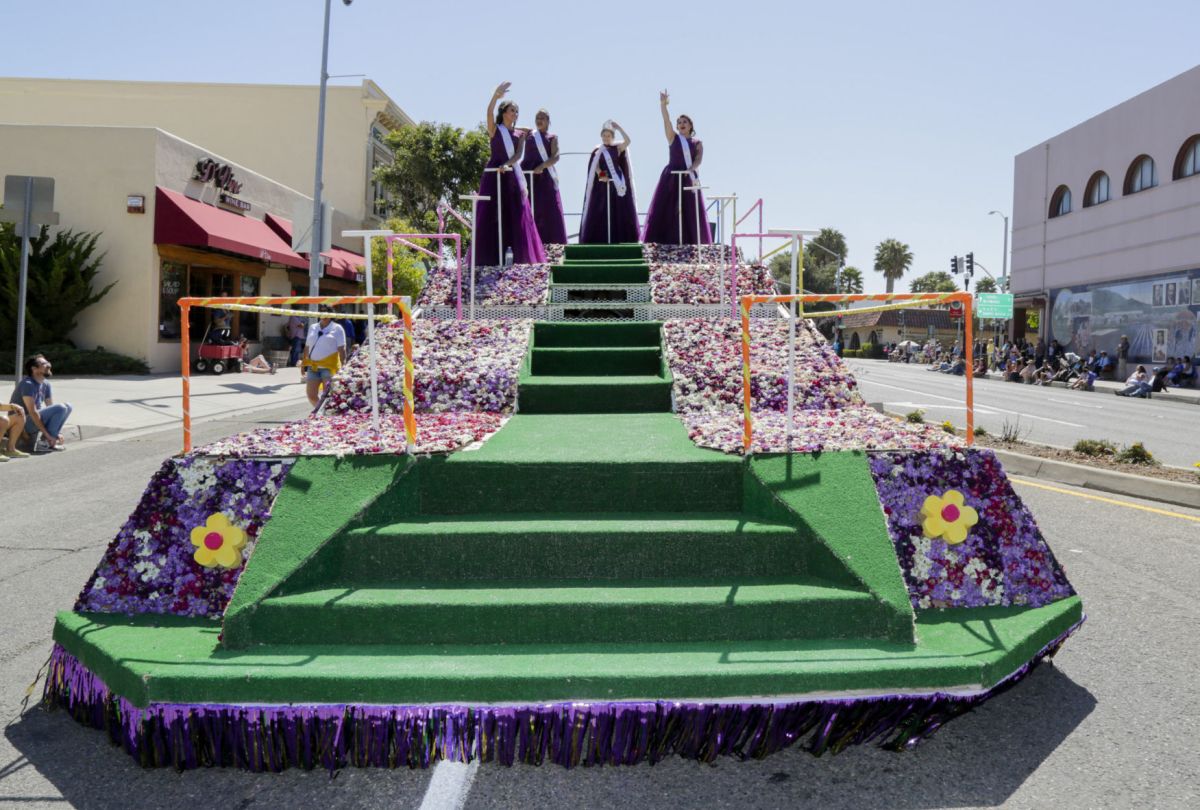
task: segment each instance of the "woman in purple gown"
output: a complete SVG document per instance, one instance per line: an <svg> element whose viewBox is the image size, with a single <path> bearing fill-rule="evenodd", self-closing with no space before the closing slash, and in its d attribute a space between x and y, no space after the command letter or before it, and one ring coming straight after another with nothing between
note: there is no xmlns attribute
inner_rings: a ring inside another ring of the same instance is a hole
<svg viewBox="0 0 1200 810"><path fill-rule="evenodd" d="M708 244L713 241L706 213L706 206L702 192L686 190L689 185L699 185L698 170L703 158L703 147L701 141L695 137L694 124L688 115L680 115L672 128L668 107L670 95L664 90L659 96L665 134L669 145L669 162L662 172L649 207L642 242L663 244Z"/></svg>
<svg viewBox="0 0 1200 810"><path fill-rule="evenodd" d="M590 159L579 240L580 244L633 243L638 241L638 222L632 174L628 153L631 140L621 126L614 121L609 121L601 130L602 143L594 149ZM622 142L614 143L616 131L622 136Z"/></svg>
<svg viewBox="0 0 1200 810"><path fill-rule="evenodd" d="M475 232L475 266L498 266L503 264L506 250L511 249L514 263L543 263L545 259L543 244L535 227L525 187L524 177L517 165L521 160L523 147L529 134L528 130L518 130L515 126L519 112L517 104L510 100L504 101L496 111L496 104L507 92L511 85L506 81L497 87L488 106L486 119L492 153L486 167L500 171L484 171L477 194L491 198L479 201L476 211L477 225Z"/></svg>
<svg viewBox="0 0 1200 810"><path fill-rule="evenodd" d="M536 129L532 131L525 145L521 168L526 175L535 225L543 244L566 244L567 238L563 208L559 188L559 180L555 166L559 160L559 146L556 136L548 132L550 117L548 112L543 109L538 111L535 119Z"/></svg>

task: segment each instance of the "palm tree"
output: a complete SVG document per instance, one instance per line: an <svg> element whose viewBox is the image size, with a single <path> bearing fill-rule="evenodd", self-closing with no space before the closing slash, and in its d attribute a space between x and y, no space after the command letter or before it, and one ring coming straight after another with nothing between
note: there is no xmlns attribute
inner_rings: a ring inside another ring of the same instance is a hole
<svg viewBox="0 0 1200 810"><path fill-rule="evenodd" d="M851 266L847 266L841 272L841 292L849 294L860 294L863 292L864 284L862 273L857 267Z"/></svg>
<svg viewBox="0 0 1200 810"><path fill-rule="evenodd" d="M874 267L875 271L882 273L887 281L886 289L887 293L893 293L895 282L900 279L912 264L913 256L909 246L895 239L888 238L876 245Z"/></svg>

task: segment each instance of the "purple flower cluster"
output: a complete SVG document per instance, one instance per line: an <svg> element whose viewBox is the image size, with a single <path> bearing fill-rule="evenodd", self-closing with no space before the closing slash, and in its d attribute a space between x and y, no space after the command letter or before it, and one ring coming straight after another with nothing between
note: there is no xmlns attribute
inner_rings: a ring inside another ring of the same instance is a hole
<svg viewBox="0 0 1200 810"><path fill-rule="evenodd" d="M648 263L655 264L729 264L731 260L731 252L728 246L719 244L693 245L685 245L646 243L643 247L643 253ZM738 252L739 265L743 263L743 251L739 247Z"/></svg>
<svg viewBox="0 0 1200 810"><path fill-rule="evenodd" d="M515 405L520 366L528 346L531 322L526 320L481 320L467 321L418 319L414 325L415 408L419 412L466 412L511 413ZM403 413L403 331L398 323L378 331L378 388L381 413ZM326 412L343 413L368 410L370 406L368 352L360 350L332 382L326 406Z"/></svg>
<svg viewBox="0 0 1200 810"><path fill-rule="evenodd" d="M721 302L722 285L728 287L730 267L716 263L698 264L652 264L650 270L651 299L656 303L669 304L712 304ZM774 284L768 269L762 264L738 264L738 294L770 294L774 292Z"/></svg>
<svg viewBox="0 0 1200 810"><path fill-rule="evenodd" d="M476 304L482 306L513 305L533 305L545 303L548 299L550 279L550 266L546 264L516 264L506 267L476 267L475 298ZM430 270L418 302L419 305L436 306L453 306L457 296L457 277L454 268L441 267ZM462 282L463 303L465 308L470 298L470 282L469 269L464 266Z"/></svg>
<svg viewBox="0 0 1200 810"><path fill-rule="evenodd" d="M664 328L668 359L673 376L676 407L680 411L741 410L742 384L742 350L740 321L736 320L679 319L666 321ZM795 403L797 409L829 410L864 405L854 380L833 351L809 320L796 321ZM788 320L755 318L751 325L751 388L754 410L786 411L787 396Z"/></svg>
<svg viewBox="0 0 1200 810"><path fill-rule="evenodd" d="M379 435L375 433L368 411L317 415L277 426L239 434L214 442L195 451L199 455L226 457L261 457L329 455L400 454L407 449L402 414L381 413ZM499 429L507 418L501 414L464 412L417 413L417 453L449 452L486 438Z"/></svg>
<svg viewBox="0 0 1200 810"><path fill-rule="evenodd" d="M195 455L167 460L153 477L137 507L110 545L79 597L74 610L110 613L159 613L220 619L243 569L206 569L194 561L190 533L194 527L204 525L209 516L218 512L246 531L249 540L242 554L247 560L293 461L287 460L264 461L212 459Z"/></svg>
<svg viewBox="0 0 1200 810"><path fill-rule="evenodd" d="M566 246L561 244L545 243L543 245L547 263L552 265L561 264L564 258Z"/></svg>
<svg viewBox="0 0 1200 810"><path fill-rule="evenodd" d="M987 606L1042 606L1075 593L1028 510L1013 490L993 451L961 449L918 452L887 452L872 454L869 463L896 552L915 609ZM962 492L966 505L975 508L979 518L963 543L953 545L923 536L921 508L928 495L940 496L952 489Z"/></svg>
<svg viewBox="0 0 1200 810"><path fill-rule="evenodd" d="M962 441L933 425L901 422L864 406L831 410L796 410L793 415L789 444L786 413L775 411L757 411L753 414L752 453L781 452L816 452L842 450L924 449L960 446ZM743 449L743 414L731 411L699 411L680 414L692 440L698 445L732 453L741 453Z"/></svg>

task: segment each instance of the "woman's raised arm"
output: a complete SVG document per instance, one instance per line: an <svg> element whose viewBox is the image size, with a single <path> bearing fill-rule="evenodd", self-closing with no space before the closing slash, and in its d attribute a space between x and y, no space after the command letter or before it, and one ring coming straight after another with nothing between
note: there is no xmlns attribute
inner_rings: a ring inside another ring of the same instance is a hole
<svg viewBox="0 0 1200 810"><path fill-rule="evenodd" d="M668 108L669 104L669 95L668 91L664 89L660 94L660 106L664 127L664 131L668 144L673 143L675 136L675 131L671 122Z"/></svg>
<svg viewBox="0 0 1200 810"><path fill-rule="evenodd" d="M511 86L511 82L502 82L495 90L491 99L489 102L485 119L487 130L489 137L493 136L496 130L495 109L496 104L508 91Z"/></svg>

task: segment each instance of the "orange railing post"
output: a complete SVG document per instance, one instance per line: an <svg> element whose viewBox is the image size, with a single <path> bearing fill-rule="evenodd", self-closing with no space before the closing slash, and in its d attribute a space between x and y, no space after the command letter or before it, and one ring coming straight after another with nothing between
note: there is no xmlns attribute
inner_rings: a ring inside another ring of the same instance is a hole
<svg viewBox="0 0 1200 810"><path fill-rule="evenodd" d="M182 397L183 450L185 454L191 451L192 445L190 407L190 304L184 299L180 302L181 310L181 363Z"/></svg>
<svg viewBox="0 0 1200 810"><path fill-rule="evenodd" d="M963 292L960 299L963 303L964 308L963 315L965 323L964 353L966 365L965 371L966 381L966 445L971 446L974 442L974 418L973 395L974 362L973 341L973 299L969 293Z"/></svg>

